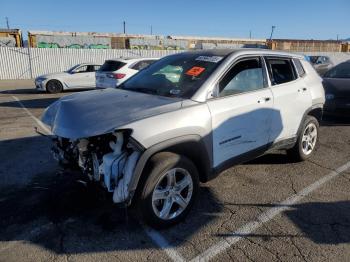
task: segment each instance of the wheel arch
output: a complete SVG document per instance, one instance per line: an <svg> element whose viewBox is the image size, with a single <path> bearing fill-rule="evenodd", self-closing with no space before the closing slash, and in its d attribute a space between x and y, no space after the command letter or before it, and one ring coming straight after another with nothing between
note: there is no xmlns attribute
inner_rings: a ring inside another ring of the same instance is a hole
<svg viewBox="0 0 350 262"><path fill-rule="evenodd" d="M170 139L157 144L145 150L142 154L140 158L135 167L134 174L130 182L129 189L130 194L131 192L130 204L136 192L138 192L142 183L143 178L147 175L147 164L151 157L158 153L163 152L170 152L186 156L188 158L193 162L196 167L198 171L199 177L200 182L207 182L210 178L212 163L212 157L206 148L205 143L202 137L198 135L188 135Z"/></svg>
<svg viewBox="0 0 350 262"><path fill-rule="evenodd" d="M319 123L322 119L323 113L323 104L318 104L316 105L315 105L306 110L304 114L301 122L298 129L297 136L299 136L299 135L302 130L303 125L305 121L308 116L312 116L316 118Z"/></svg>

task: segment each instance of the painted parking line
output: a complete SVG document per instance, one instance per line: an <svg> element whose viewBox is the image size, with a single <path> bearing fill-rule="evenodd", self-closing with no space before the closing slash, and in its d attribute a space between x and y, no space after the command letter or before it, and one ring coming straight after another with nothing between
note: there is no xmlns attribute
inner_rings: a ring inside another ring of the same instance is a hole
<svg viewBox="0 0 350 262"><path fill-rule="evenodd" d="M336 177L340 175L345 171L350 168L350 161L335 170L305 188L296 194L295 194L283 201L278 204L274 207L259 215L256 221L249 222L234 232L230 233L230 235L209 248L204 252L191 260L191 261L208 261L227 249L233 245L248 236L254 231L261 227L263 224L268 222L273 219L284 211L291 209L291 205L295 204L311 193L319 188L323 185Z"/></svg>
<svg viewBox="0 0 350 262"><path fill-rule="evenodd" d="M30 117L43 129L46 133L51 135L52 134L50 130L45 126L45 124L32 114L23 104L16 96L12 96L12 97L22 108L29 116Z"/></svg>
<svg viewBox="0 0 350 262"><path fill-rule="evenodd" d="M174 261L179 262L185 261L185 260L169 243L159 232L148 227L144 227L144 229L147 235L151 238L153 242L159 246L168 256L168 257Z"/></svg>

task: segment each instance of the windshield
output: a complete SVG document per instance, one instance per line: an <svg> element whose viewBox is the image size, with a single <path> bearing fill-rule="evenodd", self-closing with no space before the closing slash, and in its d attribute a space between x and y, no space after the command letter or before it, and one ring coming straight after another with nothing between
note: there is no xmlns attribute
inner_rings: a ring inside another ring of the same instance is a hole
<svg viewBox="0 0 350 262"><path fill-rule="evenodd" d="M183 54L172 55L164 58L156 62L144 69L119 87L122 89L158 95L171 97L190 98L200 87L216 68L223 60L224 56L217 56L211 55L207 56L194 53L181 53Z"/></svg>
<svg viewBox="0 0 350 262"><path fill-rule="evenodd" d="M325 73L324 77L327 78L350 78L350 62L344 62L346 63L342 63L334 67L327 72Z"/></svg>
<svg viewBox="0 0 350 262"><path fill-rule="evenodd" d="M74 71L76 68L80 66L80 64L79 64L77 65L76 65L67 70L66 72L70 73Z"/></svg>

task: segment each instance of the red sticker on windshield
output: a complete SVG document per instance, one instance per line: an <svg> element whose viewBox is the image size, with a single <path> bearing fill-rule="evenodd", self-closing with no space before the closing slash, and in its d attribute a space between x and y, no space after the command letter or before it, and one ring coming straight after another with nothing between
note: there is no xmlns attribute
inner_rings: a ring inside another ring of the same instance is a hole
<svg viewBox="0 0 350 262"><path fill-rule="evenodd" d="M201 74L205 69L206 68L195 66L191 68L186 72L186 75L193 76L197 76Z"/></svg>

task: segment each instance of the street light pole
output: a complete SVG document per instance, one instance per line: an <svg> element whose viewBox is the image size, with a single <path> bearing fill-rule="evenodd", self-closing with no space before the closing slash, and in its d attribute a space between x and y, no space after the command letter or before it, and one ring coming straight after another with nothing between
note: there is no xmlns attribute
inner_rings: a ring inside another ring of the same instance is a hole
<svg viewBox="0 0 350 262"><path fill-rule="evenodd" d="M272 39L273 34L275 27L276 29L276 26L272 26L270 38L271 41Z"/></svg>
<svg viewBox="0 0 350 262"><path fill-rule="evenodd" d="M9 22L9 20L7 16L6 19L7 29L10 29Z"/></svg>

